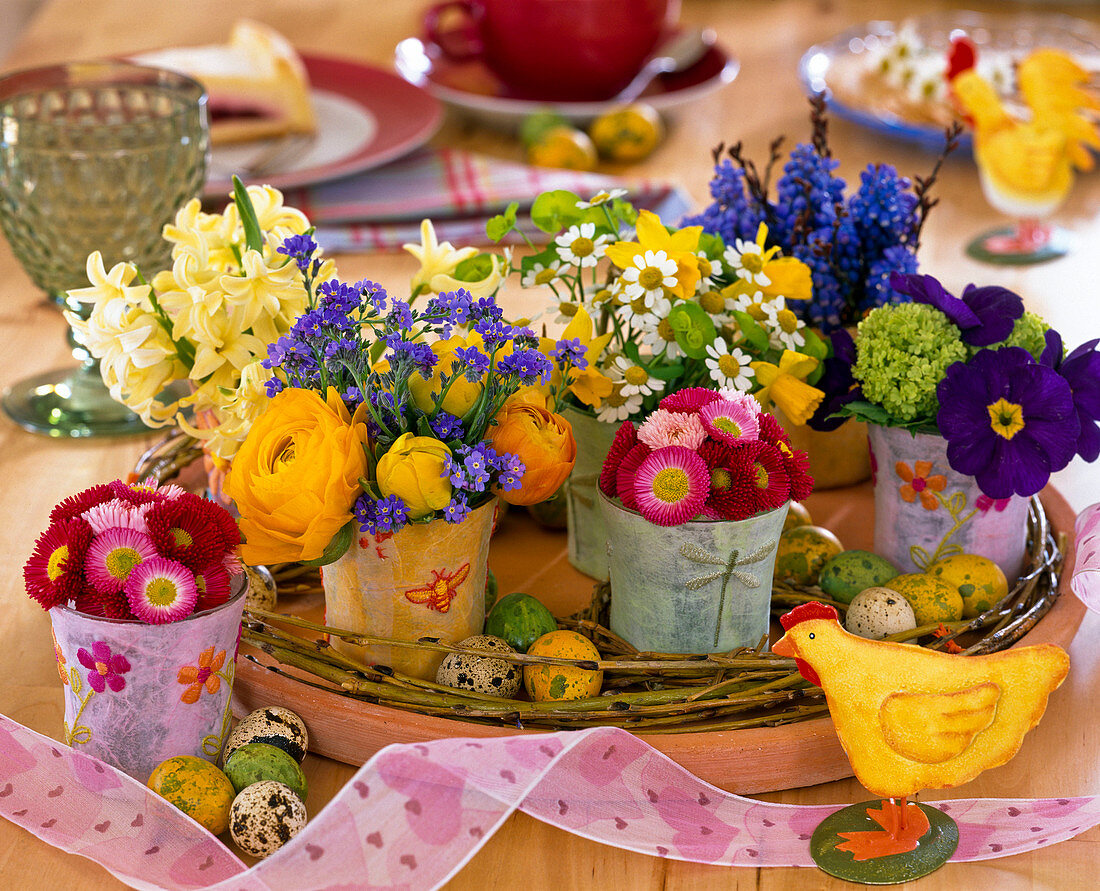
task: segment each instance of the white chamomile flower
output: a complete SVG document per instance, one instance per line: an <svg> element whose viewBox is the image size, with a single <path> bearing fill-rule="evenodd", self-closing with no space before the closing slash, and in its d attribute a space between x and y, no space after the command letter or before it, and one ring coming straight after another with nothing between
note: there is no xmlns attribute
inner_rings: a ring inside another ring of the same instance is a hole
<svg viewBox="0 0 1100 891"><path fill-rule="evenodd" d="M651 306L659 298L664 298L666 290L676 287L678 267L676 261L669 257L664 250L647 250L642 254L636 254L632 259L632 264L624 270L620 278L624 285L625 298L630 301L640 297L644 298L647 306Z"/></svg>
<svg viewBox="0 0 1100 891"><path fill-rule="evenodd" d="M760 287L765 287L771 284L771 280L764 272L765 264L768 258L761 245L753 241L737 238L733 246L728 246L723 253L723 257L730 269L738 278Z"/></svg>
<svg viewBox="0 0 1100 891"><path fill-rule="evenodd" d="M766 308L767 316L765 320L765 326L769 329L770 341L772 346L793 350L805 344L805 322L797 317L794 312L786 308L782 298L777 298L768 304Z"/></svg>
<svg viewBox="0 0 1100 891"><path fill-rule="evenodd" d="M571 227L555 239L557 253L563 262L583 268L596 266L604 254L610 237L607 233L596 236L594 223L587 222Z"/></svg>
<svg viewBox="0 0 1100 891"><path fill-rule="evenodd" d="M635 328L641 328L650 327L657 324L670 313L672 305L670 300L662 294L656 297L646 294L642 294L623 304L617 313L618 317Z"/></svg>
<svg viewBox="0 0 1100 891"><path fill-rule="evenodd" d="M586 209L602 205L610 202L627 194L627 189L618 188L606 191L602 191L594 195L587 201L578 201L575 206L580 209Z"/></svg>
<svg viewBox="0 0 1100 891"><path fill-rule="evenodd" d="M639 393L628 397L622 393L622 382L614 385L612 393L603 400L602 405L597 414L597 419L602 422L620 422L628 419L641 410L642 402L642 397Z"/></svg>
<svg viewBox="0 0 1100 891"><path fill-rule="evenodd" d="M655 356L662 356L670 361L685 355L675 339L675 333L667 319L662 319L643 326L638 326L641 333L641 343L649 348L650 352Z"/></svg>
<svg viewBox="0 0 1100 891"><path fill-rule="evenodd" d="M710 377L722 387L730 387L737 391L747 391L751 386L751 382L754 372L750 365L752 357L736 347L731 349L721 337L705 347L708 356L705 360L706 367L709 369Z"/></svg>
<svg viewBox="0 0 1100 891"><path fill-rule="evenodd" d="M548 266L537 262L521 277L521 287L528 288L549 285L558 280L560 276L561 260L552 260Z"/></svg>
<svg viewBox="0 0 1100 891"><path fill-rule="evenodd" d="M696 292L703 293L717 288L716 280L723 275L723 266L721 260L708 257L703 251L699 251L697 254L700 277Z"/></svg>
<svg viewBox="0 0 1100 891"><path fill-rule="evenodd" d="M561 300L558 305L558 314L554 320L557 323L568 325L573 319L581 307L581 304L568 300Z"/></svg>
<svg viewBox="0 0 1100 891"><path fill-rule="evenodd" d="M645 368L635 364L625 356L620 355L614 359L614 368L622 374L622 395L627 397L639 394L643 396L647 396L664 389L664 382L650 375Z"/></svg>
<svg viewBox="0 0 1100 891"><path fill-rule="evenodd" d="M738 310L746 313L758 322L763 322L767 315L767 308L772 299L764 295L762 291L756 291L751 294L743 293L734 298L727 298L727 308L731 310ZM779 302L783 302L783 297L778 297Z"/></svg>

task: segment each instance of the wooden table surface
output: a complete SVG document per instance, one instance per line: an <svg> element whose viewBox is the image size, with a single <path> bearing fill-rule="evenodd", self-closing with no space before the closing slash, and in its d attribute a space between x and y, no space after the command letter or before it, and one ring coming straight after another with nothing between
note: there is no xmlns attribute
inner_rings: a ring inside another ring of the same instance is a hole
<svg viewBox="0 0 1100 891"><path fill-rule="evenodd" d="M786 133L791 144L808 136L807 108L795 69L804 48L862 20L901 18L917 6L902 0L683 0L683 21L715 28L722 44L741 59L741 73L733 84L678 111L664 144L643 164L605 171L673 180L686 187L698 207L707 200L711 147L743 139L750 157L764 160L770 139ZM245 14L280 28L305 52L349 57L389 68L396 42L418 32L422 2L335 0L188 0L97 0L47 1L3 66L8 68L133 52L159 46L223 41L234 19ZM0 422L0 480L4 521L0 544L0 583L5 593L0 628L0 712L55 738L62 733L62 708L46 615L24 596L20 569L54 502L94 483L123 476L154 436L126 440L54 441L23 432L5 419ZM1009 286L1065 335L1069 347L1100 334L1100 174L1084 175L1057 219L1076 233L1078 249L1062 260L1036 267L995 269L972 262L962 250L969 237L999 221L981 196L975 169L966 157L949 161L937 192L942 199L926 229L921 270L937 274L952 290L973 282ZM843 886L810 869L727 869L658 859L601 846L516 814L450 884L455 889L526 888L795 888ZM1014 761L959 789L933 797L1040 797L1100 794L1100 740L1094 717L1100 697L1100 617L1088 615L1070 649L1072 672ZM62 319L32 286L4 243L0 245L0 384L69 363ZM1032 855L968 864L951 864L921 882L921 888L1094 888L1100 855L1100 828ZM86 860L59 852L11 824L0 821L0 885L13 888L116 888L120 883ZM924 151L835 120L830 141L849 182L872 161L892 162L904 174L925 173L932 160ZM400 293L416 265L405 253L338 256L341 273L350 281L367 275ZM516 141L450 115L432 143L476 149L510 161L521 159ZM314 812L333 795L353 772L348 766L310 756L306 763ZM1073 465L1054 480L1075 510L1100 499L1100 475L1094 467ZM786 803L850 802L867 796L854 780L761 796ZM1035 9L1081 15L1100 27L1097 4L925 3L920 8Z"/></svg>

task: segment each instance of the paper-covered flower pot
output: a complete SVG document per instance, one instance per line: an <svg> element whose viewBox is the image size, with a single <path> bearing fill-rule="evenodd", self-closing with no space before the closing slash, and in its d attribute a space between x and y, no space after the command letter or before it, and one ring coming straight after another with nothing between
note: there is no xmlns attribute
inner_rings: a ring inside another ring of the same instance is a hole
<svg viewBox="0 0 1100 891"><path fill-rule="evenodd" d="M490 536L496 507L494 500L469 513L461 523L452 524L438 518L427 524L408 524L395 534L362 535L346 554L322 570L327 626L374 636L414 641L427 636L454 643L482 631L486 613L485 596ZM444 654L404 647L361 646L333 637L330 644L339 652L368 664L384 664L403 674L433 680Z"/></svg>
<svg viewBox="0 0 1100 891"><path fill-rule="evenodd" d="M599 475L619 425L597 420L593 415L567 407L562 413L572 426L577 448L576 464L565 484L568 556L570 564L584 574L601 581L608 580L607 532L597 495Z"/></svg>
<svg viewBox="0 0 1100 891"><path fill-rule="evenodd" d="M693 521L670 527L658 527L600 492L600 502L607 528L611 592L610 628L641 651L680 653L724 652L740 647L755 647L769 630L772 581L776 550L789 504L745 520Z"/></svg>
<svg viewBox="0 0 1100 891"><path fill-rule="evenodd" d="M58 667L65 693L65 742L145 782L156 765L172 756L193 755L216 763L231 722L230 698L246 587L242 581L235 586L236 595L223 605L176 622L154 625L131 620L114 620L95 617L61 605L50 609Z"/></svg>
<svg viewBox="0 0 1100 891"><path fill-rule="evenodd" d="M1026 554L1028 499L1017 496L995 500L982 493L973 477L957 473L948 464L945 438L929 434L912 435L907 429L870 425L869 430L874 486L874 551L892 562L904 573L920 572L936 561L961 552L982 555L997 563L1010 581L1019 577Z"/></svg>

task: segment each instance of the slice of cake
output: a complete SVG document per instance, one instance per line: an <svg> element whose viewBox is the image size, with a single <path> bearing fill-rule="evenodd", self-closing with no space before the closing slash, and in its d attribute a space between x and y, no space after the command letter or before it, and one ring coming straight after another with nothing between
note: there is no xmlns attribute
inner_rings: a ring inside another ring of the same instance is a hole
<svg viewBox="0 0 1100 891"><path fill-rule="evenodd" d="M250 20L241 20L234 27L228 44L170 48L144 53L131 57L134 62L180 71L200 81L207 89L211 139L214 145L244 142L315 131L315 117L310 96L309 80L302 60L287 39L266 25Z"/></svg>

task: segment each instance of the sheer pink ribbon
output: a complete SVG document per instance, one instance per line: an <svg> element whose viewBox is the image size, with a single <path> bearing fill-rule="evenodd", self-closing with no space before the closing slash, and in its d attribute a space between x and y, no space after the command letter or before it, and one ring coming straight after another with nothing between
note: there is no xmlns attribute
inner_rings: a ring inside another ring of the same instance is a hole
<svg viewBox="0 0 1100 891"><path fill-rule="evenodd" d="M448 739L425 744L391 745L375 755L294 840L250 870L215 837L129 776L0 715L0 814L59 849L89 858L138 889L262 889L402 887L436 888L462 868L515 808L559 828L619 848L682 860L736 866L811 866L808 841L817 823L842 805L809 807L764 803L725 792L700 780L634 735L613 727L488 740ZM1100 797L1024 800L967 799L934 803L959 822L961 839L955 860L980 860L1024 853L1064 841L1100 823Z"/></svg>
<svg viewBox="0 0 1100 891"><path fill-rule="evenodd" d="M1075 525L1075 537L1076 559L1071 584L1071 588L1078 598L1091 610L1100 612L1100 502L1087 508L1078 515Z"/></svg>

